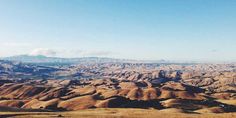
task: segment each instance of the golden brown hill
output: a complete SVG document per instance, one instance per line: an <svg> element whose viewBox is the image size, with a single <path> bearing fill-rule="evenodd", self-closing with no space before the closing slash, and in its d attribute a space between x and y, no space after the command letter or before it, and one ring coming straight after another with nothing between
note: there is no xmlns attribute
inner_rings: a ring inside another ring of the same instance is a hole
<svg viewBox="0 0 236 118"><path fill-rule="evenodd" d="M94 96L90 95L88 95L86 96L78 97L63 101L62 101L58 104L58 108L62 108L68 110L78 110L83 109L94 108L94 107L96 103L96 99L95 101Z"/></svg>

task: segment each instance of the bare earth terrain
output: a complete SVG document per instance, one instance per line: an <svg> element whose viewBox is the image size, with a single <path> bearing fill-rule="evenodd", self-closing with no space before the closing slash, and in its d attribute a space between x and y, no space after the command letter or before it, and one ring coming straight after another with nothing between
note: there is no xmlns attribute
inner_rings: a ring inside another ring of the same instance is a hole
<svg viewBox="0 0 236 118"><path fill-rule="evenodd" d="M213 118L229 118L236 117L236 64L166 64L144 63L120 63L116 62L108 63L88 63L72 65L44 65L30 64L7 61L0 61L0 111L1 117L80 117L114 118L151 117L176 118L181 117L196 118L200 117Z"/></svg>

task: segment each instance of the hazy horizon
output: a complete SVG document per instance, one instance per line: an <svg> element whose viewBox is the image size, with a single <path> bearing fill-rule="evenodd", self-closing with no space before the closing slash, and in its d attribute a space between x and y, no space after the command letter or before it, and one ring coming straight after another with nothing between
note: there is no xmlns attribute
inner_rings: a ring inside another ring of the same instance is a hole
<svg viewBox="0 0 236 118"><path fill-rule="evenodd" d="M53 57L105 57L126 59L147 60L169 60L192 61L225 61L236 62L236 55L234 54L236 50L236 21L236 0L196 0L167 0L163 1L159 0L149 0L145 1L137 0L127 0L123 1L117 0L73 0L69 1L61 0L52 0L48 1L44 0L10 0L0 0L0 42L0 57L5 57L24 54L35 55L43 55Z"/></svg>

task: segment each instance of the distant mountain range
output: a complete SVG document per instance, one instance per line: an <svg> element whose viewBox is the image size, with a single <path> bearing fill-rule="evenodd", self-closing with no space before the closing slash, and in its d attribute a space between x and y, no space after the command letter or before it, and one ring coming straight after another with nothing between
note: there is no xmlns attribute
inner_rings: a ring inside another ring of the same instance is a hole
<svg viewBox="0 0 236 118"><path fill-rule="evenodd" d="M53 57L49 57L42 55L33 56L29 55L19 55L15 56L7 57L0 58L2 60L14 61L18 62L29 63L47 63L64 64L70 64L87 63L172 63L169 61L162 60L154 61L148 61L140 60L122 59L109 58L103 57L90 57L72 58L67 58Z"/></svg>
<svg viewBox="0 0 236 118"><path fill-rule="evenodd" d="M67 58L53 57L49 57L41 55L34 56L28 55L16 55L18 56L14 56L1 58L0 59L4 60L13 61L28 63L59 63L68 64L85 63L106 63L123 62L139 62L136 60L120 59L109 58L101 57L89 57L73 58Z"/></svg>

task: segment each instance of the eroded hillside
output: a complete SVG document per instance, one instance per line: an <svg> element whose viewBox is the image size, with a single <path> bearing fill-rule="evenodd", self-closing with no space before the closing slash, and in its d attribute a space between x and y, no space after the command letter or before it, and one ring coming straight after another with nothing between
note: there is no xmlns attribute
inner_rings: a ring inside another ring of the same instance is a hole
<svg viewBox="0 0 236 118"><path fill-rule="evenodd" d="M233 64L191 64L187 65L175 64L145 64L123 63L115 63L87 64L64 66L55 66L51 67L43 66L31 65L6 61L1 61L0 66L0 78L0 106L5 107L24 109L41 109L51 111L71 111L84 109L103 108L151 108L161 110L172 110L174 109L182 112L211 113L232 112L236 112L236 74L235 70L236 66Z"/></svg>

